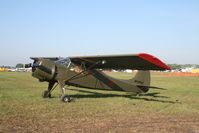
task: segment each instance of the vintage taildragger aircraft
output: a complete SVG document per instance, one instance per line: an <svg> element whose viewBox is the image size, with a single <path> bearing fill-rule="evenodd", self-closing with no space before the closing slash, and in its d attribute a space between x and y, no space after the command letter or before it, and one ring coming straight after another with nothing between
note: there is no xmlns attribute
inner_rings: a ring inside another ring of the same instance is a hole
<svg viewBox="0 0 199 133"><path fill-rule="evenodd" d="M30 57L34 60L33 64L27 64L26 67L32 67L32 76L38 79L42 82L44 81L48 82L48 89L43 92L43 98L50 98L51 94L55 87L59 84L61 91L61 101L66 102L70 102L70 97L65 94L65 85L94 89L101 89L119 91L123 91L132 92L132 95L137 95L142 93L146 93L150 88L160 89L162 88L154 87L150 86L150 70L170 70L170 67L168 66L159 59L149 54L143 53L139 53L141 54L120 55L96 56L72 57L63 58L59 57L52 58L44 57ZM127 69L138 70L136 74L132 79L126 80L117 79L109 76L102 71L106 69ZM57 83L57 85L54 84Z"/></svg>

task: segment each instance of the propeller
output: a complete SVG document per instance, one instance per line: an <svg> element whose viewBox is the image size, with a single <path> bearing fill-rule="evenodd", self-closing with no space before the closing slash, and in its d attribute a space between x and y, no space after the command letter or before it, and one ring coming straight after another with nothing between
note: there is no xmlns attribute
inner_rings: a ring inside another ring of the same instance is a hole
<svg viewBox="0 0 199 133"><path fill-rule="evenodd" d="M32 63L27 63L29 64L25 64L25 68L29 68L32 67Z"/></svg>

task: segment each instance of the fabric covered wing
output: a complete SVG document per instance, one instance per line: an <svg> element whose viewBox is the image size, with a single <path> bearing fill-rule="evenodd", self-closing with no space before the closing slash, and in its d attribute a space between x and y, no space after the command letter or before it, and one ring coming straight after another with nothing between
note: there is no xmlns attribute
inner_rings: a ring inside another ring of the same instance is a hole
<svg viewBox="0 0 199 133"><path fill-rule="evenodd" d="M52 61L56 61L60 59L60 57L30 57L30 59L34 60L43 59L47 59Z"/></svg>
<svg viewBox="0 0 199 133"><path fill-rule="evenodd" d="M168 66L159 59L149 54L143 53L139 53L141 54L125 55L118 55L100 56L94 56L76 57L69 57L72 63L77 64L75 65L80 65L84 64L87 68L91 66L94 66L91 68L96 69L124 69L143 70L170 70L170 67ZM106 62L104 64L102 63L95 65L93 65L100 61L102 62Z"/></svg>

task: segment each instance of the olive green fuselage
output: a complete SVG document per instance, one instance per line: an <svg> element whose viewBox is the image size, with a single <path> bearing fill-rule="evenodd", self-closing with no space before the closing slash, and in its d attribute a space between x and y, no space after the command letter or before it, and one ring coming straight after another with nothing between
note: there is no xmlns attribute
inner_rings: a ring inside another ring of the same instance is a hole
<svg viewBox="0 0 199 133"><path fill-rule="evenodd" d="M57 82L63 86L67 85L70 86L74 86L93 89L101 89L119 91L124 91L133 92L136 94L142 93L143 91L142 89L137 86L138 85L150 85L150 75L149 71L138 72L136 76L132 79L128 80L124 80L118 79L111 77L105 73L100 70L92 69L85 70L80 68L70 67L66 67L62 65L56 63L50 60L43 59L37 60L37 62L38 67L33 66L32 71L33 71L32 75L37 78L41 81L53 82Z"/></svg>

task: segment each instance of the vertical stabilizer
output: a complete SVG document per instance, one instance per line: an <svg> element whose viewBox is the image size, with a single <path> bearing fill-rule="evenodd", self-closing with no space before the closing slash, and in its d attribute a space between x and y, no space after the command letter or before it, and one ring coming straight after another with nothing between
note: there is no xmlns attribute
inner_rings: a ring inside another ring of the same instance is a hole
<svg viewBox="0 0 199 133"><path fill-rule="evenodd" d="M134 84L138 87L144 92L147 92L149 89L148 85L149 87L150 85L151 78L150 75L150 71L141 71L141 70L137 72L135 76L131 79L130 80L131 84L133 81L133 85Z"/></svg>

